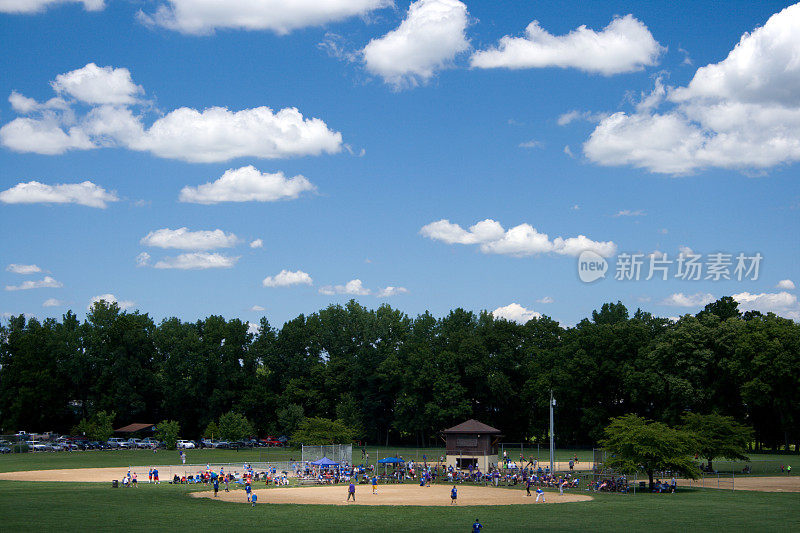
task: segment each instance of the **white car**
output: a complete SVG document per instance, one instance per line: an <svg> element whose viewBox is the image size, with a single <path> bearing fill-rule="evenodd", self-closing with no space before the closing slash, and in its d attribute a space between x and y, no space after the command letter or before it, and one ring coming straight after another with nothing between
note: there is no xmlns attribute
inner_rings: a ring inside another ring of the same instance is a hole
<svg viewBox="0 0 800 533"><path fill-rule="evenodd" d="M33 440L26 441L28 448L34 451L50 451L51 449L50 445Z"/></svg>
<svg viewBox="0 0 800 533"><path fill-rule="evenodd" d="M195 444L191 441L187 440L178 440L177 443L177 448L180 449L193 449L195 448Z"/></svg>

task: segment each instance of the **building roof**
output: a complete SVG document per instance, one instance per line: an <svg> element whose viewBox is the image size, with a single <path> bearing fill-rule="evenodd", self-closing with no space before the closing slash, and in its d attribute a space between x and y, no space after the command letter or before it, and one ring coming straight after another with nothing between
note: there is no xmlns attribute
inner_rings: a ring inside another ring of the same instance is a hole
<svg viewBox="0 0 800 533"><path fill-rule="evenodd" d="M134 433L138 431L142 431L143 430L152 428L155 424L138 423L134 423L114 430L115 433Z"/></svg>
<svg viewBox="0 0 800 533"><path fill-rule="evenodd" d="M460 433L458 434L467 433L500 434L502 431L482 423L474 419L470 419L462 423L442 431L442 433L448 434L449 433Z"/></svg>

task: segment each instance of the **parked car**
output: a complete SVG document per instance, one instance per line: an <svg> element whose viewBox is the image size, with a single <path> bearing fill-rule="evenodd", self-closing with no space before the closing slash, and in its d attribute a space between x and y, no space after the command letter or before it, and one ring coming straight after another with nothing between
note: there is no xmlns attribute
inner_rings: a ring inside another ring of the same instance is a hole
<svg viewBox="0 0 800 533"><path fill-rule="evenodd" d="M39 441L32 440L28 440L26 443L29 449L33 451L50 451L51 449L50 445Z"/></svg>
<svg viewBox="0 0 800 533"><path fill-rule="evenodd" d="M278 439L273 436L268 436L263 439L261 439L263 443L264 442L266 446L271 447L279 447L283 446L283 443Z"/></svg>
<svg viewBox="0 0 800 533"><path fill-rule="evenodd" d="M12 449L8 446L1 446L0 449L0 453L3 454L11 453L12 451Z"/></svg>
<svg viewBox="0 0 800 533"><path fill-rule="evenodd" d="M158 440L152 437L146 437L148 438L141 439L138 444L138 448L151 449L159 447L162 444Z"/></svg>
<svg viewBox="0 0 800 533"><path fill-rule="evenodd" d="M52 451L62 451L65 449L63 445L59 443L55 443L49 444L49 450Z"/></svg>
<svg viewBox="0 0 800 533"><path fill-rule="evenodd" d="M187 440L178 440L176 444L178 449L193 449L196 447L194 443L194 442Z"/></svg>
<svg viewBox="0 0 800 533"><path fill-rule="evenodd" d="M124 439L116 437L108 438L107 445L112 449L125 448L129 448L127 441Z"/></svg>

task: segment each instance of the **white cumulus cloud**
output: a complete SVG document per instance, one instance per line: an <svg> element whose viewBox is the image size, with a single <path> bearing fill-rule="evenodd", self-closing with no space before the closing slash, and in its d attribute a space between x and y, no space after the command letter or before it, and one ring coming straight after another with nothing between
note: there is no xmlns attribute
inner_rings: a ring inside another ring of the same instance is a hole
<svg viewBox="0 0 800 533"><path fill-rule="evenodd" d="M30 280L22 282L20 285L6 285L5 290L9 291L26 290L42 288L60 288L64 285L50 276L46 276L41 280Z"/></svg>
<svg viewBox="0 0 800 533"><path fill-rule="evenodd" d="M374 294L379 298L385 298L407 293L409 293L407 289L403 287L388 286L380 289Z"/></svg>
<svg viewBox="0 0 800 533"><path fill-rule="evenodd" d="M89 63L82 68L58 75L51 85L57 93L66 94L88 104L132 104L137 102L138 96L144 93L144 88L133 83L130 72L127 68L99 67L94 63Z"/></svg>
<svg viewBox="0 0 800 533"><path fill-rule="evenodd" d="M186 186L181 190L179 198L181 202L205 204L213 204L223 202L248 202L253 201L268 202L286 199L295 199L303 192L316 190L308 179L301 175L288 178L281 172L273 173L263 173L252 166L247 166L236 169L229 169L216 181L194 187Z"/></svg>
<svg viewBox="0 0 800 533"><path fill-rule="evenodd" d="M329 285L321 287L318 291L322 294L329 295L339 294L354 295L367 295L372 294L370 290L364 287L362 281L359 279L354 279L349 281L344 285Z"/></svg>
<svg viewBox="0 0 800 533"><path fill-rule="evenodd" d="M136 266L141 267L149 265L151 257L147 252L142 252L136 256Z"/></svg>
<svg viewBox="0 0 800 533"><path fill-rule="evenodd" d="M694 294L674 293L660 302L663 305L679 307L693 307L704 306L714 301L715 299L712 294L699 292Z"/></svg>
<svg viewBox="0 0 800 533"><path fill-rule="evenodd" d="M516 322L522 324L524 324L533 319L543 317L540 313L524 307L516 303L510 303L512 304L495 309L491 314L497 319L503 319Z"/></svg>
<svg viewBox="0 0 800 533"><path fill-rule="evenodd" d="M262 282L263 287L283 287L303 284L308 285L312 285L313 283L312 277L307 273L300 270L294 271L284 270L274 276L267 276Z"/></svg>
<svg viewBox="0 0 800 533"><path fill-rule="evenodd" d="M23 264L18 264L12 263L7 266L6 271L18 274L26 275L36 273L42 272L41 268L34 264L29 265Z"/></svg>
<svg viewBox="0 0 800 533"><path fill-rule="evenodd" d="M44 11L49 7L57 4L76 3L82 4L85 10L90 11L96 11L104 9L105 5L104 0L0 0L0 12L4 13L23 14L29 14L38 13Z"/></svg>
<svg viewBox="0 0 800 533"><path fill-rule="evenodd" d="M50 155L61 154L70 150L85 150L106 147L121 147L136 151L144 151L160 157L193 162L219 162L241 157L272 159L341 152L343 145L341 133L331 130L322 119L304 117L297 108L285 108L277 111L265 106L235 111L222 107L211 107L201 110L183 107L174 110L158 118L148 127L142 115L135 113L131 106L144 106L137 98L144 90L133 82L126 68L101 67L91 63L82 68L57 76L52 85L56 91L93 106L83 114L77 112L64 100L53 98L44 105L13 92L9 99L17 112L27 116L15 118L0 128L0 142L12 150Z"/></svg>
<svg viewBox="0 0 800 533"><path fill-rule="evenodd" d="M20 183L9 189L0 192L0 202L11 204L54 203L60 204L73 203L90 207L106 209L108 202L115 202L120 200L114 192L109 192L90 181L74 184L63 184L49 185L34 181Z"/></svg>
<svg viewBox="0 0 800 533"><path fill-rule="evenodd" d="M237 236L232 233L226 233L220 229L210 230L191 231L184 226L175 230L164 228L151 232L141 239L140 243L147 246L163 248L190 250L209 250L233 247L239 242Z"/></svg>
<svg viewBox="0 0 800 533"><path fill-rule="evenodd" d="M258 312L263 311L266 309L262 306L258 305L254 305L249 309L252 311Z"/></svg>
<svg viewBox="0 0 800 533"><path fill-rule="evenodd" d="M788 279L783 279L785 280L780 280L776 286L776 288L786 290L793 290L796 288L795 284L792 280Z"/></svg>
<svg viewBox="0 0 800 533"><path fill-rule="evenodd" d="M311 26L317 26L358 15L365 15L374 10L392 5L392 0L228 0L224 1L194 0L165 0L152 15L140 12L139 17L143 22L190 34L207 34L219 29L270 30L281 35L296 29Z"/></svg>
<svg viewBox="0 0 800 533"><path fill-rule="evenodd" d="M741 311L755 310L764 313L772 312L780 316L792 319L796 321L800 321L800 304L796 295L783 291L776 293L761 293L755 294L747 292L738 293L731 296L739 303L739 307Z"/></svg>
<svg viewBox="0 0 800 533"><path fill-rule="evenodd" d="M496 221L489 219L479 222L466 230L459 225L444 219L425 225L420 231L423 236L450 244L479 245L482 252L488 254L502 254L516 256L525 256L546 253L575 256L586 250L592 250L606 258L616 253L617 245L611 241L594 241L583 235L565 238L557 237L551 240L547 234L539 232L529 224L521 224L506 230Z"/></svg>
<svg viewBox="0 0 800 533"><path fill-rule="evenodd" d="M467 5L457 0L419 0L410 4L407 15L398 28L379 38L371 40L362 51L367 70L382 77L385 82L398 88L415 86L428 80L434 76L435 72L449 65L458 53L466 51L470 46L465 33L468 22Z"/></svg>
<svg viewBox="0 0 800 533"><path fill-rule="evenodd" d="M254 240L249 243L250 248L262 248L263 246L263 240L259 238Z"/></svg>
<svg viewBox="0 0 800 533"><path fill-rule="evenodd" d="M59 307L64 305L64 302L54 298L50 298L46 300L45 300L42 305L44 307Z"/></svg>
<svg viewBox="0 0 800 533"><path fill-rule="evenodd" d="M589 160L604 166L630 165L656 173L680 175L708 168L725 168L745 170L760 170L800 160L800 62L796 59L800 45L800 4L795 4L770 17L764 25L744 35L724 60L699 68L687 87L663 87L658 79L652 93L645 97L634 112L616 112L601 120L584 145L584 152Z"/></svg>
<svg viewBox="0 0 800 533"><path fill-rule="evenodd" d="M118 300L113 294L107 293L106 294L98 295L91 298L90 302L86 308L91 309L94 304L100 301L104 301L109 304L116 303L121 310L126 310L134 306L135 302L127 300Z"/></svg>
<svg viewBox="0 0 800 533"><path fill-rule="evenodd" d="M216 253L195 252L182 254L174 257L165 257L154 264L154 268L163 269L198 270L217 268L229 268L233 267L239 258Z"/></svg>
<svg viewBox="0 0 800 533"><path fill-rule="evenodd" d="M475 52L471 58L471 66L478 68L506 68L513 69L555 67L566 68L576 68L584 71L606 75L637 71L647 66L655 65L664 48L657 42L644 24L629 14L623 17L615 18L600 32L581 26L565 35L558 36L551 34L540 26L538 21L531 22L526 29L525 37L503 36L496 48Z"/></svg>

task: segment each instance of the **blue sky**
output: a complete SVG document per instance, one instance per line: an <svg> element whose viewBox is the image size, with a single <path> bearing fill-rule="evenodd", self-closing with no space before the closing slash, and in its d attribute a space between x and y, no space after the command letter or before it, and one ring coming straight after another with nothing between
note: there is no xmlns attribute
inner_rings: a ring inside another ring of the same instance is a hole
<svg viewBox="0 0 800 533"><path fill-rule="evenodd" d="M742 306L800 319L795 284L800 282L800 187L797 179L800 141L800 7L784 2L655 2L537 2L336 0L326 12L315 2L222 2L208 12L198 11L195 0L57 2L0 0L0 219L3 225L0 313L58 317L69 308L82 315L93 298L110 294L125 307L149 313L157 320L174 315L191 321L213 313L255 322L264 315L274 324L354 297L369 308L385 302L412 315L428 310L438 316L457 306L519 320L542 313L570 326L609 300L669 317L698 311L709 299L735 294ZM664 252L673 261L683 254L762 254L758 279L704 280L666 280L614 280L619 254ZM606 278L585 284L578 278L577 256L583 248L598 251L610 263Z"/></svg>

